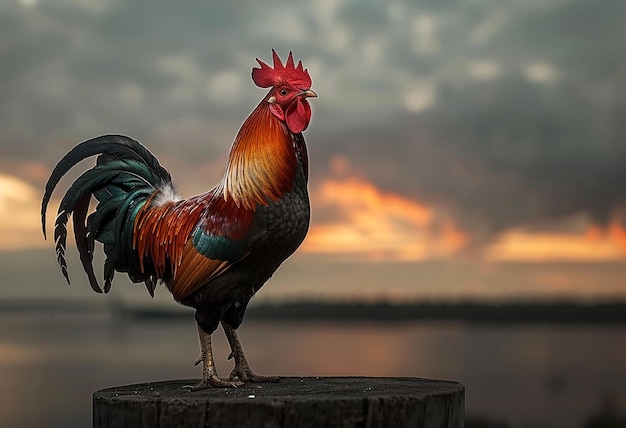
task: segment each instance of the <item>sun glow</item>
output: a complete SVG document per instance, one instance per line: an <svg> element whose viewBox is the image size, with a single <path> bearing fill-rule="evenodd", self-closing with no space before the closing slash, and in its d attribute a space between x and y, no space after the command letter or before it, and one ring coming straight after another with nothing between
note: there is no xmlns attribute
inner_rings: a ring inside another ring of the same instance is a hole
<svg viewBox="0 0 626 428"><path fill-rule="evenodd" d="M626 229L618 219L614 217L609 225L606 230L606 238L622 251L622 256L626 255Z"/></svg>
<svg viewBox="0 0 626 428"><path fill-rule="evenodd" d="M41 232L39 212L39 202L41 195L37 189L25 181L13 176L5 174L0 172L0 237L0 250L11 250L25 248L40 247L44 245L44 241Z"/></svg>
<svg viewBox="0 0 626 428"><path fill-rule="evenodd" d="M616 261L623 260L626 256L626 229L615 216L610 224L603 228L595 224L590 224L580 231L571 233L541 232L531 232L520 229L513 229L504 233L492 244L485 249L484 256L487 260L498 261L525 261L538 262L561 261L586 262L595 261Z"/></svg>
<svg viewBox="0 0 626 428"><path fill-rule="evenodd" d="M448 256L460 250L466 242L466 236L449 217L436 208L393 193L380 190L367 180L351 175L345 159L335 158L331 164L336 176L325 181L312 195L313 204L317 210L333 213L331 220L314 224L303 246L303 252L364 257L370 260L393 260L408 261L429 259Z"/></svg>

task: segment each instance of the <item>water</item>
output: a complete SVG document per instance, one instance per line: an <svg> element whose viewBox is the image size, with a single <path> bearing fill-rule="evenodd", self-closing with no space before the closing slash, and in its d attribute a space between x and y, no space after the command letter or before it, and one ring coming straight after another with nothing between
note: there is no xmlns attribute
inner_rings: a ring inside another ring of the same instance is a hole
<svg viewBox="0 0 626 428"><path fill-rule="evenodd" d="M577 326L521 325L494 326L419 322L395 324L305 322L262 322L249 319L240 330L240 336L252 367L261 374L276 374L286 376L414 376L458 380L466 385L466 411L468 418L479 416L506 422L512 427L582 427L585 419L598 410L608 396L620 403L626 403L626 326ZM0 314L0 427L82 427L91 425L91 394L96 390L113 385L181 378L197 378L201 371L192 365L198 355L196 332L192 316L187 320L139 320L125 321L99 312L92 314L24 313ZM228 347L220 330L213 338L219 373L226 377L233 364L226 359Z"/></svg>

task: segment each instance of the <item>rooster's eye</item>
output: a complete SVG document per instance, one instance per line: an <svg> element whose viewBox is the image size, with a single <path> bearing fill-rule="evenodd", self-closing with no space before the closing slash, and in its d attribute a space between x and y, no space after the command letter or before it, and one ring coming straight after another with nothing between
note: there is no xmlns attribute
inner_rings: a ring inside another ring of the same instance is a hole
<svg viewBox="0 0 626 428"><path fill-rule="evenodd" d="M285 95L286 95L288 91L287 90L283 88L283 89L280 90L280 94L284 96Z"/></svg>

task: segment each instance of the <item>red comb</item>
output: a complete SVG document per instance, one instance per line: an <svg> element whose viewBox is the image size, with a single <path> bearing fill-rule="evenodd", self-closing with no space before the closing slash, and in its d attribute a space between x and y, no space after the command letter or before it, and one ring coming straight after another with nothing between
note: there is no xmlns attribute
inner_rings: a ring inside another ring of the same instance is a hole
<svg viewBox="0 0 626 428"><path fill-rule="evenodd" d="M287 83L299 89L308 90L311 85L311 79L307 70L303 68L301 60L295 67L292 53L290 52L286 63L284 66L274 49L272 49L273 61L273 68L257 58L260 68L256 67L252 69L252 79L256 85L263 88L275 86L282 83Z"/></svg>

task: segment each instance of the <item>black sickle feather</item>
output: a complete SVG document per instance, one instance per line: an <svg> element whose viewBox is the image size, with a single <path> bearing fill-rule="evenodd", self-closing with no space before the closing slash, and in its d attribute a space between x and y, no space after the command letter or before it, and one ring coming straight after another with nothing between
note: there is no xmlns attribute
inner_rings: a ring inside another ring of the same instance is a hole
<svg viewBox="0 0 626 428"><path fill-rule="evenodd" d="M79 162L91 156L99 154L105 154L109 156L113 159L123 159L136 160L143 163L164 182L171 182L171 177L168 171L159 164L158 159L137 141L128 137L121 135L104 135L83 142L76 146L61 159L54 169L47 183L42 201L41 214L43 235L46 237L46 209L54 189L62 177L75 165Z"/></svg>
<svg viewBox="0 0 626 428"><path fill-rule="evenodd" d="M77 247L82 265L87 275L92 289L98 293L102 293L102 291L95 276L92 262L93 260L93 253L90 249L90 245L88 240L86 223L85 222L91 198L91 194L88 193L83 195L81 199L76 204L72 220L74 227L74 231Z"/></svg>

